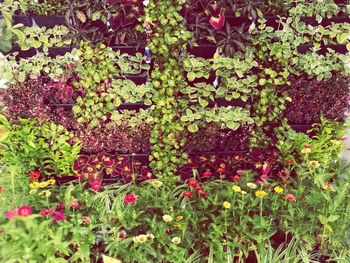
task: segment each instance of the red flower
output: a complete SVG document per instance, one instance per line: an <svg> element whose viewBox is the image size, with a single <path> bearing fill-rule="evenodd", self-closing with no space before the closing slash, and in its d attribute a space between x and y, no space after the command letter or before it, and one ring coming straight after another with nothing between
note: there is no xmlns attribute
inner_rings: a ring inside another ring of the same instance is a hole
<svg viewBox="0 0 350 263"><path fill-rule="evenodd" d="M206 177L207 178L212 176L212 172L211 171L207 171L203 173L203 177Z"/></svg>
<svg viewBox="0 0 350 263"><path fill-rule="evenodd" d="M288 159L290 160L286 160L286 162L292 165L293 163L294 165L294 160L292 159Z"/></svg>
<svg viewBox="0 0 350 263"><path fill-rule="evenodd" d="M70 207L75 208L77 208L79 206L79 202L76 200L70 202Z"/></svg>
<svg viewBox="0 0 350 263"><path fill-rule="evenodd" d="M22 217L28 216L32 214L32 209L28 206L22 206L18 208L18 212L17 212L19 216L24 216Z"/></svg>
<svg viewBox="0 0 350 263"><path fill-rule="evenodd" d="M133 194L128 194L124 196L124 201L125 203L132 204L136 202L137 201L137 197Z"/></svg>
<svg viewBox="0 0 350 263"><path fill-rule="evenodd" d="M30 172L28 175L31 181L36 180L37 180L41 177L41 173L38 171L32 171L34 172Z"/></svg>
<svg viewBox="0 0 350 263"><path fill-rule="evenodd" d="M239 175L235 175L234 177L233 175L233 180L237 182L240 181L241 177Z"/></svg>
<svg viewBox="0 0 350 263"><path fill-rule="evenodd" d="M95 190L96 191L101 190L102 189L102 185L99 183L95 183L91 185L91 189Z"/></svg>
<svg viewBox="0 0 350 263"><path fill-rule="evenodd" d="M8 219L11 219L18 215L17 211L15 210L10 210L5 213L5 217Z"/></svg>
<svg viewBox="0 0 350 263"><path fill-rule="evenodd" d="M219 29L223 27L225 23L225 17L221 12L220 14L219 12L218 17L216 17L212 16L209 20L209 22L215 29Z"/></svg>
<svg viewBox="0 0 350 263"><path fill-rule="evenodd" d="M263 185L265 182L262 180L257 180L257 184L258 183L261 185Z"/></svg>
<svg viewBox="0 0 350 263"><path fill-rule="evenodd" d="M200 192L199 195L201 197L207 197L208 195L208 193L204 192Z"/></svg>
<svg viewBox="0 0 350 263"><path fill-rule="evenodd" d="M195 187L194 186L194 190L197 192L204 190L203 189L203 187L198 185Z"/></svg>
<svg viewBox="0 0 350 263"><path fill-rule="evenodd" d="M292 202L296 202L296 197L292 194L286 194L285 197L285 199Z"/></svg>
<svg viewBox="0 0 350 263"><path fill-rule="evenodd" d="M313 148L313 146L309 144L305 144L304 147L305 148L309 148L309 149Z"/></svg>
<svg viewBox="0 0 350 263"><path fill-rule="evenodd" d="M188 191L186 192L184 192L183 195L184 197L188 197L189 198L193 196L193 193Z"/></svg>
<svg viewBox="0 0 350 263"><path fill-rule="evenodd" d="M53 220L56 224L57 221L62 221L66 220L66 217L63 213L57 212L53 215Z"/></svg>
<svg viewBox="0 0 350 263"><path fill-rule="evenodd" d="M194 188L198 185L198 181L194 179L190 179L188 182L188 184L189 186Z"/></svg>
<svg viewBox="0 0 350 263"><path fill-rule="evenodd" d="M55 212L53 209L47 209L45 208L39 213L43 216L53 215Z"/></svg>
<svg viewBox="0 0 350 263"><path fill-rule="evenodd" d="M0 187L0 193L4 192L4 188L1 184Z"/></svg>
<svg viewBox="0 0 350 263"><path fill-rule="evenodd" d="M88 225L91 221L90 217L88 216L82 216L82 221L83 219L82 224L84 225Z"/></svg>

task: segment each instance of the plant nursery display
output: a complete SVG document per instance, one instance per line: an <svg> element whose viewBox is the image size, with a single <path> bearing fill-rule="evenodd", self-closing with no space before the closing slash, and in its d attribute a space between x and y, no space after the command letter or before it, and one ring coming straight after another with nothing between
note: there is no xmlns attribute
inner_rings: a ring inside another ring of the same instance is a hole
<svg viewBox="0 0 350 263"><path fill-rule="evenodd" d="M349 151L345 145L348 115L350 107L350 3L346 0L260 0L238 1L228 0L168 0L34 1L2 0L0 7L0 263L52 262L187 263L249 263L350 262L350 164L340 158L340 152Z"/></svg>

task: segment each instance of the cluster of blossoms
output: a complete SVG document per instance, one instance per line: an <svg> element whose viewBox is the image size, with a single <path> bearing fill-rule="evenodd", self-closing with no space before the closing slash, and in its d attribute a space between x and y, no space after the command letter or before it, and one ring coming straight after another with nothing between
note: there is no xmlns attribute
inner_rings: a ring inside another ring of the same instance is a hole
<svg viewBox="0 0 350 263"><path fill-rule="evenodd" d="M39 213L44 217L52 217L54 223L59 222L57 221L62 221L66 220L66 217L64 213L65 207L63 203L58 203L55 210L49 208L45 208Z"/></svg>
<svg viewBox="0 0 350 263"><path fill-rule="evenodd" d="M30 183L29 187L34 190L35 189L40 189L45 188L51 185L55 185L56 181L53 179L49 179L51 180L44 181L42 182L34 181L31 183ZM46 189L39 192L39 195L43 197L47 197L51 196L51 191L47 189Z"/></svg>
<svg viewBox="0 0 350 263"><path fill-rule="evenodd" d="M204 198L208 196L208 193L204 191L203 187L199 185L198 181L194 179L190 179L188 182L188 186L192 189L194 190L194 192L198 193L198 196ZM193 192L191 191L187 191L182 194L184 197L191 198L193 196Z"/></svg>
<svg viewBox="0 0 350 263"><path fill-rule="evenodd" d="M5 215L7 219L11 219L17 216L24 217L28 216L32 214L32 210L31 207L27 206L22 206L15 210L10 210L5 213Z"/></svg>
<svg viewBox="0 0 350 263"><path fill-rule="evenodd" d="M136 235L133 239L133 241L135 244L142 243L143 243L147 241L153 241L155 237L153 234L142 234L137 236Z"/></svg>
<svg viewBox="0 0 350 263"><path fill-rule="evenodd" d="M255 196L259 198L263 198L268 195L268 192L264 190L259 190L255 191ZM235 192L240 193L244 195L248 193L247 192L242 190L243 189L239 186L234 184L231 189ZM280 194L284 192L284 189L280 186L275 186L272 190L272 187L270 190L272 191L273 190L275 193ZM296 197L292 194L287 194L283 197L287 200L292 202L296 202ZM253 190L258 188L258 185L254 183L250 182L245 185L248 187L248 188ZM227 201L224 201L222 205L225 209L230 209L231 207L231 203Z"/></svg>

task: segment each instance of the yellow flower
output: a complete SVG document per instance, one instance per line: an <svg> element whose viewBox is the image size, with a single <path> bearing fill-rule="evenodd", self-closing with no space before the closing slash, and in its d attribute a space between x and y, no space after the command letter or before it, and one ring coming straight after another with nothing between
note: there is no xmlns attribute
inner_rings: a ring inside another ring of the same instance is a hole
<svg viewBox="0 0 350 263"><path fill-rule="evenodd" d="M325 184L321 187L325 190L329 191L336 192L336 191L332 185L328 183Z"/></svg>
<svg viewBox="0 0 350 263"><path fill-rule="evenodd" d="M279 187L281 186L276 186L274 189L275 192L278 193L282 193L284 191L283 188Z"/></svg>
<svg viewBox="0 0 350 263"><path fill-rule="evenodd" d="M40 188L44 188L50 184L47 182L41 182L40 184Z"/></svg>
<svg viewBox="0 0 350 263"><path fill-rule="evenodd" d="M303 148L301 151L302 154L307 154L311 152L311 149L309 148Z"/></svg>
<svg viewBox="0 0 350 263"><path fill-rule="evenodd" d="M159 187L163 185L163 182L157 179L154 179L153 181L152 179L150 183L154 186L157 187Z"/></svg>
<svg viewBox="0 0 350 263"><path fill-rule="evenodd" d="M29 185L31 187L29 188L35 189L40 187L40 183L38 182L34 182Z"/></svg>
<svg viewBox="0 0 350 263"><path fill-rule="evenodd" d="M39 195L43 197L47 197L51 196L51 191L49 190L44 190L40 192Z"/></svg>
<svg viewBox="0 0 350 263"><path fill-rule="evenodd" d="M174 219L169 215L163 215L163 217L162 217L165 222L167 223L172 221Z"/></svg>
<svg viewBox="0 0 350 263"><path fill-rule="evenodd" d="M136 243L143 243L147 241L147 235L143 234L136 237L137 242L133 241Z"/></svg>
<svg viewBox="0 0 350 263"><path fill-rule="evenodd" d="M114 258L103 255L102 256L103 262L106 263L121 263L123 262L119 260Z"/></svg>
<svg viewBox="0 0 350 263"><path fill-rule="evenodd" d="M53 185L57 182L55 181L57 180L51 179L47 181L48 184Z"/></svg>
<svg viewBox="0 0 350 263"><path fill-rule="evenodd" d="M175 219L176 221L180 221L183 220L183 216L179 215L180 216L176 216Z"/></svg>
<svg viewBox="0 0 350 263"><path fill-rule="evenodd" d="M241 187L237 186L238 185L234 185L232 186L232 190L234 190L236 192L241 192Z"/></svg>
<svg viewBox="0 0 350 263"><path fill-rule="evenodd" d="M315 168L317 168L321 165L320 164L318 161L312 160L314 161L309 161L309 165Z"/></svg>
<svg viewBox="0 0 350 263"><path fill-rule="evenodd" d="M171 242L172 240L172 244L173 243L177 245L181 243L181 238L179 237L176 237L172 238Z"/></svg>
<svg viewBox="0 0 350 263"><path fill-rule="evenodd" d="M257 187L258 186L254 183L248 183L246 184L248 188L252 189L256 189Z"/></svg>
<svg viewBox="0 0 350 263"><path fill-rule="evenodd" d="M261 198L266 196L267 194L267 192L262 190L259 190L255 192L255 194L256 196Z"/></svg>
<svg viewBox="0 0 350 263"><path fill-rule="evenodd" d="M338 145L337 146L341 144L341 141L339 140L331 140L331 141L334 145Z"/></svg>
<svg viewBox="0 0 350 263"><path fill-rule="evenodd" d="M223 204L223 206L226 210L227 209L231 208L231 203L227 201L226 200Z"/></svg>
<svg viewBox="0 0 350 263"><path fill-rule="evenodd" d="M181 224L175 224L172 226L176 229L181 229Z"/></svg>
<svg viewBox="0 0 350 263"><path fill-rule="evenodd" d="M285 100L291 102L292 102L292 98L288 97L286 97Z"/></svg>

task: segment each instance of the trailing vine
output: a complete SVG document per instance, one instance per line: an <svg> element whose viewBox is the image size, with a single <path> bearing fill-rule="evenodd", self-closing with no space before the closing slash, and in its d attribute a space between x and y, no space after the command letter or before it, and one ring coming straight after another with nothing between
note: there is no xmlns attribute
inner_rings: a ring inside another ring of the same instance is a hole
<svg viewBox="0 0 350 263"><path fill-rule="evenodd" d="M186 142L184 134L185 128L183 123L180 119L182 109L186 107L187 103L180 95L180 90L187 86L183 72L183 60L181 56L186 47L186 42L190 39L191 35L182 24L183 18L179 13L182 7L183 1L179 0L175 1L171 0L166 1L151 1L145 10L145 27L151 30L152 34L148 46L155 60L155 65L151 76L152 80L151 83L154 89L155 93L153 97L152 113L154 118L154 124L151 135L152 152L150 158L150 165L157 177L161 178L166 182L173 182L177 180L176 173L179 166L185 161L187 157L182 150Z"/></svg>

